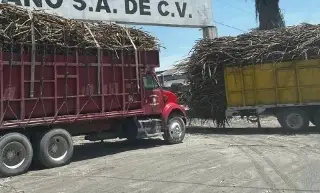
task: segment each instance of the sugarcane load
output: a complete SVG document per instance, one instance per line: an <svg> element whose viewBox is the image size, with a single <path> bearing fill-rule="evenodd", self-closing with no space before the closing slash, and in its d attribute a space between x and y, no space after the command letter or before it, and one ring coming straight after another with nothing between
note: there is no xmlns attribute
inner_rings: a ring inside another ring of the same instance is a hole
<svg viewBox="0 0 320 193"><path fill-rule="evenodd" d="M276 115L281 125L286 128L285 120L291 111L308 118L303 120L298 129L310 122L316 123L318 119L318 107L320 100L315 90L318 86L317 78L320 74L315 73L320 62L318 62L320 51L320 25L303 24L295 26L270 30L255 30L251 32L234 37L223 37L210 40L205 39L197 42L187 63L182 66L187 71L189 86L189 90L186 94L187 98L187 103L190 108L190 115L199 118L214 120L218 126L223 127L227 121L227 117L231 117L236 114L243 116L254 116L262 112L270 114ZM289 109L289 106L302 107ZM310 77L316 78L312 82Z"/></svg>
<svg viewBox="0 0 320 193"><path fill-rule="evenodd" d="M31 35L31 27L33 24L35 36L35 42L38 44L57 45L73 47L73 46L88 47L96 47L96 41L103 48L108 48L113 49L127 47L133 47L133 46L126 32L128 31L133 40L133 42L138 48L151 49L158 49L158 42L156 38L138 29L125 27L110 23L101 23L82 22L70 19L66 19L62 17L44 12L43 10L38 10L28 11L25 9L17 6L6 4L0 4L1 13L0 14L0 29L1 27L0 36L0 41L3 43L9 43L13 42L31 44L32 42Z"/></svg>

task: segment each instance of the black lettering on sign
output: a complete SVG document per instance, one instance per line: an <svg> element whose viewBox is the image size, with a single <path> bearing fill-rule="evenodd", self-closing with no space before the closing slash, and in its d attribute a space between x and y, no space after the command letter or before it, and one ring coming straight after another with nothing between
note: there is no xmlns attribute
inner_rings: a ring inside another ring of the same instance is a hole
<svg viewBox="0 0 320 193"><path fill-rule="evenodd" d="M73 7L78 10L81 11L85 9L86 7L86 2L85 4L84 0L74 0L75 3L77 3L77 4L73 4Z"/></svg>
<svg viewBox="0 0 320 193"><path fill-rule="evenodd" d="M163 10L163 6L167 7L169 4L168 2L164 1L160 1L158 5L158 11L161 16L167 16L171 13L166 10Z"/></svg>
<svg viewBox="0 0 320 193"><path fill-rule="evenodd" d="M134 14L136 13L138 8L137 3L135 0L125 0L125 13L128 14ZM134 6L131 8L130 5Z"/></svg>
<svg viewBox="0 0 320 193"><path fill-rule="evenodd" d="M187 3L183 3L183 5L182 10L179 3L180 2L175 2L178 12L180 17L185 17L186 11Z"/></svg>
<svg viewBox="0 0 320 193"><path fill-rule="evenodd" d="M61 6L63 2L63 0L45 0L48 6L54 9L56 9L60 7L61 7ZM52 1L56 1L56 3L52 3Z"/></svg>
<svg viewBox="0 0 320 193"><path fill-rule="evenodd" d="M37 6L35 7L42 7L42 0L32 0L34 4L35 5ZM24 0L24 6L30 6L30 0Z"/></svg>
<svg viewBox="0 0 320 193"><path fill-rule="evenodd" d="M150 10L150 5L147 4L150 4L150 0L140 0L139 5L140 11L140 15L151 15L151 12L149 11L146 10Z"/></svg>
<svg viewBox="0 0 320 193"><path fill-rule="evenodd" d="M2 0L2 3L7 3L12 2L10 3L15 3L15 5L22 6L22 4L20 0Z"/></svg>
<svg viewBox="0 0 320 193"><path fill-rule="evenodd" d="M96 8L96 12L100 12L103 8L107 13L111 13L110 7L109 6L107 0L98 0L97 6Z"/></svg>

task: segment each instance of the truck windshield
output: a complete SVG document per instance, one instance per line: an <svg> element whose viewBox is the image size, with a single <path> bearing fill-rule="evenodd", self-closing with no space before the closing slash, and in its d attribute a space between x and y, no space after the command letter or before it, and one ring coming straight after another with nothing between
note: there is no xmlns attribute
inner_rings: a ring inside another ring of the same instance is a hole
<svg viewBox="0 0 320 193"><path fill-rule="evenodd" d="M150 75L146 75L148 76L143 77L144 88L150 90L154 89L158 89L159 88L159 84L158 83L154 77L155 76Z"/></svg>

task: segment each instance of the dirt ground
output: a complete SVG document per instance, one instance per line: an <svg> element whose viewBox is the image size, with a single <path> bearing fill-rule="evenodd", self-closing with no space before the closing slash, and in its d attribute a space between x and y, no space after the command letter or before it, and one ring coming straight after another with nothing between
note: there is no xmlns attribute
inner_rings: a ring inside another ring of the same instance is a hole
<svg viewBox="0 0 320 193"><path fill-rule="evenodd" d="M307 131L295 133L287 133L280 130L275 119L266 117L262 122L263 129L258 129L255 124L251 124L241 120L233 120L231 128L219 129L212 128L213 125L208 124L200 126L200 121L189 127L184 143L176 145L167 145L161 140L143 140L137 145L131 146L125 141L109 141L102 143L91 143L83 141L82 138L74 138L76 144L73 162L66 166L52 169L38 169L34 168L26 174L10 178L0 179L0 192L9 193L9 192L66 193L78 192L83 193L105 192L118 193L126 192L135 193L141 192L170 193L186 192L207 193L218 192L233 193L237 192L241 193L286 192L320 192L320 131L311 126Z"/></svg>

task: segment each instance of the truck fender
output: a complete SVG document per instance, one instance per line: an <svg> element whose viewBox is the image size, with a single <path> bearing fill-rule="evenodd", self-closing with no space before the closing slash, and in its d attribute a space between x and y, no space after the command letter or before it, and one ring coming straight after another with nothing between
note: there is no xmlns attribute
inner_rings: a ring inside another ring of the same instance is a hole
<svg viewBox="0 0 320 193"><path fill-rule="evenodd" d="M180 105L175 103L167 103L162 112L162 117L166 123L169 117L172 113L176 113L181 114L184 121L186 122L186 112L184 108Z"/></svg>

